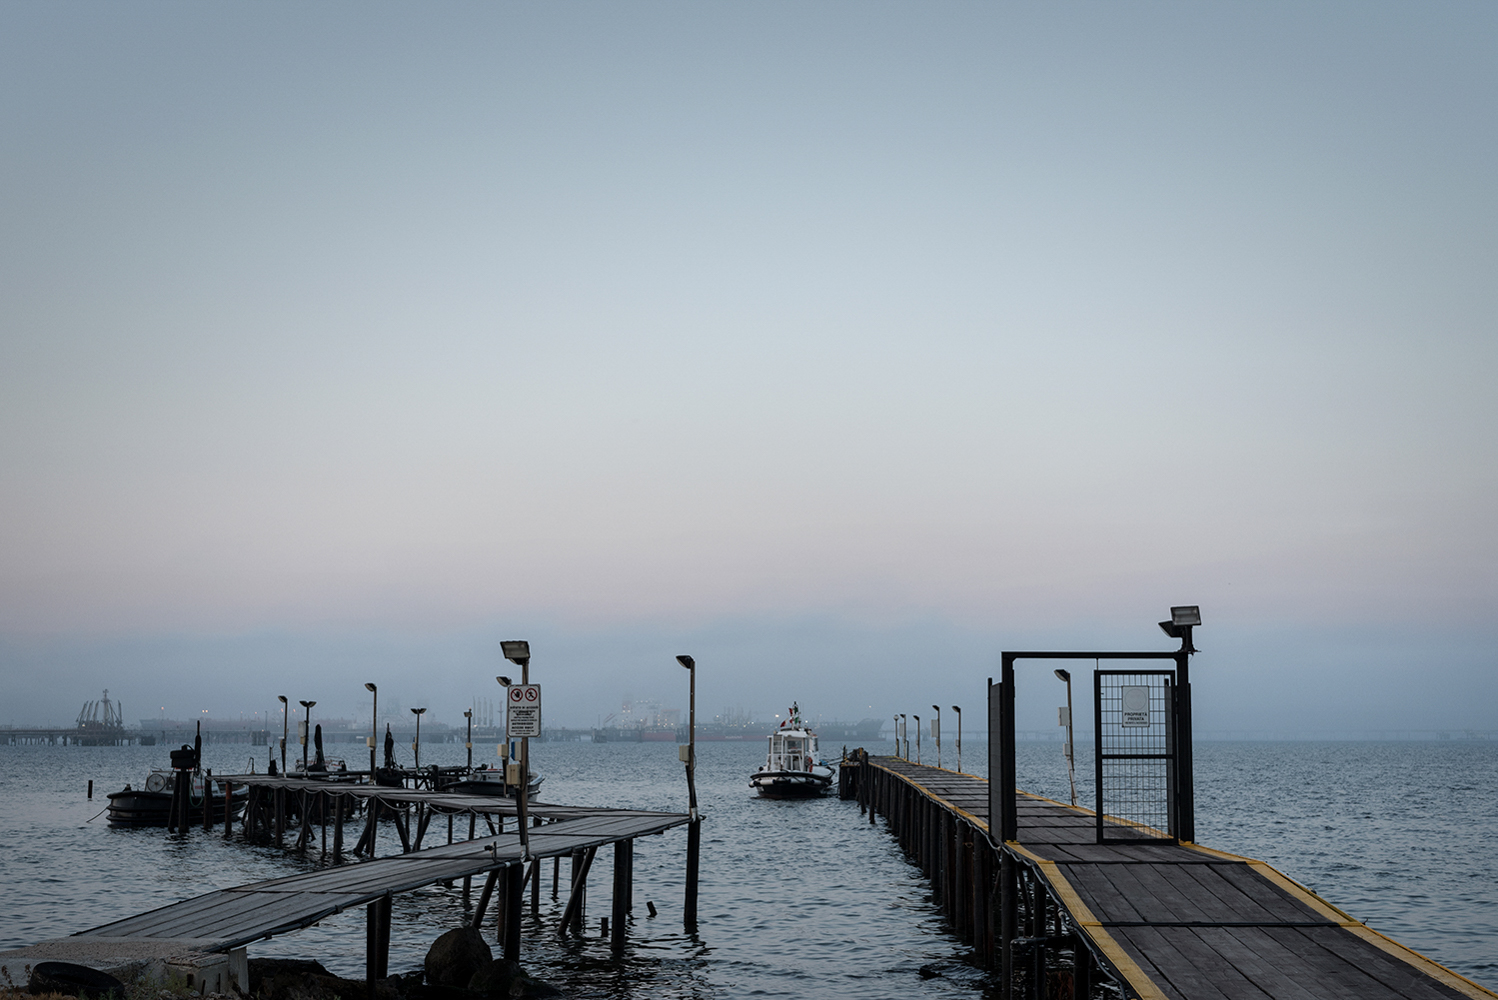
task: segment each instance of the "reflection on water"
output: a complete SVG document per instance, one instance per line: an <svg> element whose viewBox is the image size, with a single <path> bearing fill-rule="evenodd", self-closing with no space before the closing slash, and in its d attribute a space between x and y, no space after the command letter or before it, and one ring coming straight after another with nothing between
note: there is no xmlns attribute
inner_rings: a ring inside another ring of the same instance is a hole
<svg viewBox="0 0 1498 1000"><path fill-rule="evenodd" d="M680 926L685 829L638 841L629 950L616 962L598 925L610 908L612 849L602 849L591 873L585 938L559 938L554 931L566 896L551 897L551 865L544 867L541 913L527 922L523 958L532 971L579 997L736 997L768 994L840 997L975 997L994 991L992 979L965 963L966 949L947 934L924 881L879 825L870 826L854 805L836 799L780 803L753 797L746 782L763 749L753 742L699 744L699 792L705 816L698 935L686 935ZM1487 846L1498 819L1498 745L1456 743L1208 743L1197 746L1198 834L1204 844L1266 860L1383 931L1491 987L1498 982L1498 861ZM0 884L7 888L7 917L0 925L0 947L17 947L219 888L317 866L279 849L248 847L199 832L174 842L162 830L114 831L92 817L127 780L138 785L167 748L4 747L0 781ZM535 744L532 755L546 775L545 799L579 804L685 810L685 784L674 744ZM460 883L400 896L393 915L392 972L418 968L431 939L466 919ZM252 946L251 955L315 957L338 974L363 976L363 910L334 916L316 927ZM1021 745L1018 780L1028 790L1063 800L1069 796L1059 742ZM204 762L220 774L244 769L248 747L207 747ZM1078 745L1078 791L1084 804L1091 799L1091 748ZM461 745L424 745L422 762L461 763ZM963 765L981 771L987 747L967 738ZM88 780L95 781L96 798L84 798ZM381 854L399 849L390 833Z"/></svg>

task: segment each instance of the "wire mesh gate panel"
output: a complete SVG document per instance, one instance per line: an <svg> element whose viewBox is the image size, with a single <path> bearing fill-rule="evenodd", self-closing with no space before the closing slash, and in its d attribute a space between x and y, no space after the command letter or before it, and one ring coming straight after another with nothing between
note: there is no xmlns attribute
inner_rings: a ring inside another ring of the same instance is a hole
<svg viewBox="0 0 1498 1000"><path fill-rule="evenodd" d="M1094 706L1096 743L1095 768L1097 843L1156 842L1177 837L1176 810L1177 782L1175 670L1095 670L1094 675Z"/></svg>

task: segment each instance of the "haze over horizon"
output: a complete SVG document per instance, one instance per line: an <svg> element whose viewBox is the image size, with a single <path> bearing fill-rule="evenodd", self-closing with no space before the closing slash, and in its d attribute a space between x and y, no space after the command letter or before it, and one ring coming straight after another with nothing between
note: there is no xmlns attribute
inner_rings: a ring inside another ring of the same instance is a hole
<svg viewBox="0 0 1498 1000"><path fill-rule="evenodd" d="M0 394L0 724L67 723L106 687L131 719L265 709L282 693L334 716L367 713L363 681L451 722L474 697L495 697L500 638L529 638L553 723L587 726L631 696L685 707L680 651L698 657L698 712L783 710L850 719L980 701L1004 648L1171 648L1153 624L1182 602L1203 607L1193 673L1199 729L1498 729L1498 454L1498 61L1498 8L1482 4L1321 3L1297 7L906 4L709 5L665 3L246 6L30 4L0 6L0 124L5 129ZM1058 684L1046 672L1025 680L1023 728L1053 727Z"/></svg>

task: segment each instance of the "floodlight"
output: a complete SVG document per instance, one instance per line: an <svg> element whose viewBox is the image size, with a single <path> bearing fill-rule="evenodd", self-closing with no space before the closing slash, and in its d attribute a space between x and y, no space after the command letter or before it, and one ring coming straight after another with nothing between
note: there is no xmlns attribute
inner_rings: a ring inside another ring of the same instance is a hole
<svg viewBox="0 0 1498 1000"><path fill-rule="evenodd" d="M525 665L530 657L528 641L517 640L513 641L501 641L503 656L518 665Z"/></svg>
<svg viewBox="0 0 1498 1000"><path fill-rule="evenodd" d="M1199 606L1172 606L1171 612L1172 623L1177 626L1197 626L1201 625Z"/></svg>

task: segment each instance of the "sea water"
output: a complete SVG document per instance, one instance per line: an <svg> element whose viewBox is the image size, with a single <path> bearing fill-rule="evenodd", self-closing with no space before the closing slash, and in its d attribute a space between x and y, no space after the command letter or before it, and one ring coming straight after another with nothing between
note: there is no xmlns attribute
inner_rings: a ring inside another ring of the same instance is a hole
<svg viewBox="0 0 1498 1000"><path fill-rule="evenodd" d="M522 960L532 972L580 998L808 996L857 998L980 997L997 992L994 977L969 963L967 948L951 935L920 872L907 861L881 822L871 826L852 801L762 801L747 786L764 748L755 742L698 744L698 791L704 820L698 931L691 935L682 928L685 828L636 842L634 913L626 953L616 960L598 922L610 912L612 849L602 848L590 874L585 937L556 935L570 865L562 862L560 896L552 897L551 864L544 866L540 917L526 917ZM1201 844L1266 861L1380 931L1492 989L1498 983L1498 743L1452 742L1201 743L1196 746L1197 834ZM221 840L222 828L173 839L161 829L111 829L102 815L107 795L166 763L167 747L0 747L0 949L26 946L217 889L317 867L318 856ZM673 744L532 743L546 802L686 811L684 771ZM461 882L397 896L393 914L391 972L417 969L436 935L466 920ZM363 976L363 908L249 948L251 956L309 957L352 979ZM1071 794L1059 743L1023 743L1019 749L1019 784L1065 802ZM268 750L240 745L208 745L203 762L218 774L244 771L253 752L263 773ZM466 752L460 744L429 744L422 747L422 764L462 764ZM1076 777L1082 804L1092 800L1090 752L1079 744ZM986 773L986 745L970 737L963 748L963 770ZM427 843L446 841L446 824L434 819ZM495 757L493 744L475 746L476 761ZM941 764L955 766L953 747L945 740ZM380 854L399 850L388 830ZM922 760L936 763L929 740Z"/></svg>

